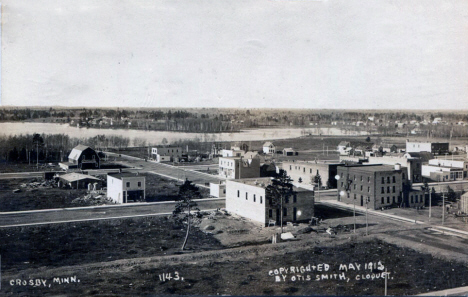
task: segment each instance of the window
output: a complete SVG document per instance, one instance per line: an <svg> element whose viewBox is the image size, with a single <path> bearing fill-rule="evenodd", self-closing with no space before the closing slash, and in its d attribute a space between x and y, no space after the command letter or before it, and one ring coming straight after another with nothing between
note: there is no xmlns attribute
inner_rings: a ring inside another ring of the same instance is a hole
<svg viewBox="0 0 468 297"><path fill-rule="evenodd" d="M356 181L356 177L355 174L353 178L354 180L355 181Z"/></svg>
<svg viewBox="0 0 468 297"><path fill-rule="evenodd" d="M248 193L246 191L245 196L246 200L248 200Z"/></svg>
<svg viewBox="0 0 468 297"><path fill-rule="evenodd" d="M395 193L395 186L393 186L392 189L392 193Z"/></svg>
<svg viewBox="0 0 468 297"><path fill-rule="evenodd" d="M370 187L368 187L368 193L370 193Z"/></svg>
<svg viewBox="0 0 468 297"><path fill-rule="evenodd" d="M283 208L283 216L286 217L287 215L287 208Z"/></svg>
<svg viewBox="0 0 468 297"><path fill-rule="evenodd" d="M343 187L343 182L341 182L341 187Z"/></svg>
<svg viewBox="0 0 468 297"><path fill-rule="evenodd" d="M396 181L396 177L394 175L393 177L393 183L397 182Z"/></svg>
<svg viewBox="0 0 468 297"><path fill-rule="evenodd" d="M287 195L285 198L285 203L289 203L289 198Z"/></svg>
<svg viewBox="0 0 468 297"><path fill-rule="evenodd" d="M360 177L360 181L362 182L363 181L363 177L361 175Z"/></svg>
<svg viewBox="0 0 468 297"><path fill-rule="evenodd" d="M253 197L253 202L256 202L256 194L254 194Z"/></svg>
<svg viewBox="0 0 468 297"><path fill-rule="evenodd" d="M304 166L303 171L305 174L305 168Z"/></svg>
<svg viewBox="0 0 468 297"><path fill-rule="evenodd" d="M390 176L388 176L387 179L387 183L390 183Z"/></svg>
<svg viewBox="0 0 468 297"><path fill-rule="evenodd" d="M269 209L269 218L273 217L272 216L272 209Z"/></svg>
<svg viewBox="0 0 468 297"><path fill-rule="evenodd" d="M387 197L387 203L390 203L390 197Z"/></svg>
<svg viewBox="0 0 468 297"><path fill-rule="evenodd" d="M368 178L368 182L370 182L370 175Z"/></svg>
<svg viewBox="0 0 468 297"><path fill-rule="evenodd" d="M383 176L381 179L381 183L384 184L385 182L385 180Z"/></svg>
<svg viewBox="0 0 468 297"><path fill-rule="evenodd" d="M395 196L392 197L393 204L395 204Z"/></svg>
<svg viewBox="0 0 468 297"><path fill-rule="evenodd" d="M312 169L310 169L310 173L312 173ZM468 167L468 166L467 166ZM467 168L468 169L468 168Z"/></svg>
<svg viewBox="0 0 468 297"><path fill-rule="evenodd" d="M138 182L138 187L141 187L141 182Z"/></svg>
<svg viewBox="0 0 468 297"><path fill-rule="evenodd" d="M363 191L363 185L361 185L360 188L361 191Z"/></svg>
<svg viewBox="0 0 468 297"><path fill-rule="evenodd" d="M292 170L292 165L290 165L290 170Z"/></svg>
<svg viewBox="0 0 468 297"><path fill-rule="evenodd" d="M382 194L385 193L385 190L383 186L381 189L381 192Z"/></svg>
<svg viewBox="0 0 468 297"><path fill-rule="evenodd" d="M381 200L381 204L384 204L384 197L382 197Z"/></svg>
<svg viewBox="0 0 468 297"><path fill-rule="evenodd" d="M130 182L126 182L126 186L127 188L130 187Z"/></svg>
<svg viewBox="0 0 468 297"><path fill-rule="evenodd" d="M240 191L238 189L237 193L237 197L240 197Z"/></svg>
<svg viewBox="0 0 468 297"><path fill-rule="evenodd" d="M295 193L293 196L293 203L296 203L297 201L297 196Z"/></svg>
<svg viewBox="0 0 468 297"><path fill-rule="evenodd" d="M263 199L261 195L260 197L260 204L264 203L263 202Z"/></svg>
<svg viewBox="0 0 468 297"><path fill-rule="evenodd" d="M387 189L387 193L390 193L390 187L388 185Z"/></svg>
<svg viewBox="0 0 468 297"><path fill-rule="evenodd" d="M353 185L354 190L356 190L356 184Z"/></svg>
<svg viewBox="0 0 468 297"><path fill-rule="evenodd" d="M411 202L412 203L414 203L413 195L410 196Z"/></svg>

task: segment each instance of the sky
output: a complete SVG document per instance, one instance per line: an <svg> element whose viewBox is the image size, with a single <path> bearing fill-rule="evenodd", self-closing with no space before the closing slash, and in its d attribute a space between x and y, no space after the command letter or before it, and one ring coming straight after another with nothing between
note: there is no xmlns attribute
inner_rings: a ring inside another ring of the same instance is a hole
<svg viewBox="0 0 468 297"><path fill-rule="evenodd" d="M2 0L2 51L1 104L19 106L188 107L386 109L468 109L468 1L460 0L183 0Z"/></svg>

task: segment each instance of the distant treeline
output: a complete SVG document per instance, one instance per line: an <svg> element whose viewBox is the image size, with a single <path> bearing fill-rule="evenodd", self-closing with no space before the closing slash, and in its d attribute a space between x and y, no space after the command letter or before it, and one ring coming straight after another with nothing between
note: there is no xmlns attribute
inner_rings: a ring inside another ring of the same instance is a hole
<svg viewBox="0 0 468 297"><path fill-rule="evenodd" d="M24 134L12 136L0 136L0 161L23 162L36 162L38 156L40 162L53 162L67 160L69 154L73 148L79 144L83 144L98 150L103 150L110 147L115 148L124 148L130 146L130 138L121 136L111 136L99 135L94 137L82 138L70 137L64 134ZM133 144L140 144L143 140L135 139Z"/></svg>
<svg viewBox="0 0 468 297"><path fill-rule="evenodd" d="M318 125L322 127L331 126L347 127L353 130L365 130L377 132L386 135L400 134L408 129L418 126L420 122L425 122L426 127L421 127L417 133L424 133L439 137L447 137L451 133L455 136L466 136L466 130L462 128L468 124L468 113L441 111L423 111L363 110L324 110L290 109L225 109L217 108L179 109L169 108L153 109L117 108L113 109L99 108L58 108L6 108L0 109L0 121L33 121L67 123L71 125L82 127L107 128L122 128L146 130L156 130L207 133L232 132L247 128L287 126L306 127ZM442 119L444 124L432 125L433 121L438 118ZM397 122L409 124L406 128L396 127ZM363 123L366 128L358 127L357 122ZM452 130L452 126L463 126L458 128Z"/></svg>

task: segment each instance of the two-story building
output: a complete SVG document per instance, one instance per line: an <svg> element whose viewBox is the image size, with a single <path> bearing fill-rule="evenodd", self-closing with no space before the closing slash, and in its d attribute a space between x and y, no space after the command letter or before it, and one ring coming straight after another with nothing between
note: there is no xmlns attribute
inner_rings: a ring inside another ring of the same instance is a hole
<svg viewBox="0 0 468 297"><path fill-rule="evenodd" d="M281 220L281 208L276 206L266 190L271 183L272 178L249 178L251 179L228 180L226 183L226 210L260 223L267 226L271 219L278 225ZM283 223L287 222L308 221L314 216L314 192L293 187L294 194L283 201Z"/></svg>
<svg viewBox="0 0 468 297"><path fill-rule="evenodd" d="M365 206L368 200L368 207L372 209L379 209L383 207L402 205L404 196L403 187L407 180L406 168L397 165L393 166L387 165L351 165L347 166L342 166L338 167L338 200L344 202L361 206Z"/></svg>
<svg viewBox="0 0 468 297"><path fill-rule="evenodd" d="M107 178L107 196L115 202L120 204L122 203L126 203L130 201L145 201L145 177L136 173L130 173L126 172L124 173L108 173Z"/></svg>
<svg viewBox="0 0 468 297"><path fill-rule="evenodd" d="M183 149L180 147L173 147L167 146L169 147L156 147L152 148L151 154L152 158L158 162L169 162L176 161L176 162L181 158L183 153Z"/></svg>
<svg viewBox="0 0 468 297"><path fill-rule="evenodd" d="M321 181L321 186L332 188L336 188L337 182L335 178L337 171L337 166L344 166L344 163L332 163L309 161L300 161L294 160L292 161L286 161L282 163L282 167L293 180L294 182L298 182L306 184L315 184L315 178L317 174L320 175Z"/></svg>
<svg viewBox="0 0 468 297"><path fill-rule="evenodd" d="M241 157L219 157L219 176L229 179L234 179L247 178L260 177L260 160L258 157L248 158Z"/></svg>
<svg viewBox="0 0 468 297"><path fill-rule="evenodd" d="M265 142L263 145L263 153L266 154L275 154L276 152L276 146L271 142Z"/></svg>
<svg viewBox="0 0 468 297"><path fill-rule="evenodd" d="M407 140L406 145L406 151L407 153L418 152L429 152L436 155L441 155L449 152L449 143L437 142L425 142L411 141Z"/></svg>

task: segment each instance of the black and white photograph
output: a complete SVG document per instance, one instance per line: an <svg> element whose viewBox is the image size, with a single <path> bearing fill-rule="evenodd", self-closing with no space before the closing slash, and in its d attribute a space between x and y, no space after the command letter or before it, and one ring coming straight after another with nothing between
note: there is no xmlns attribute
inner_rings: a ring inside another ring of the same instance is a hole
<svg viewBox="0 0 468 297"><path fill-rule="evenodd" d="M468 0L455 0L1 0L0 149L0 296L413 296L468 296Z"/></svg>

